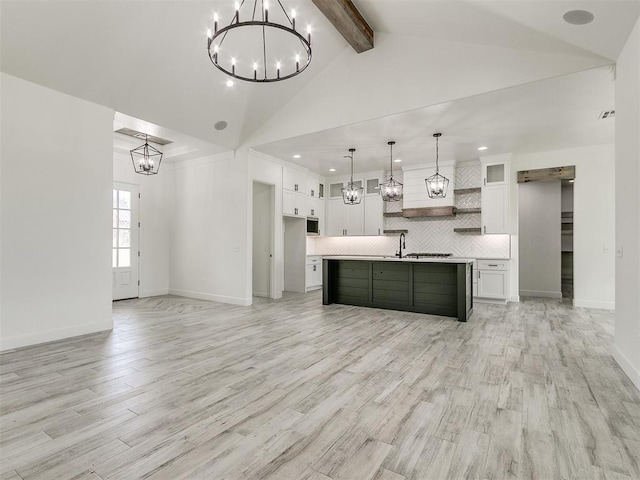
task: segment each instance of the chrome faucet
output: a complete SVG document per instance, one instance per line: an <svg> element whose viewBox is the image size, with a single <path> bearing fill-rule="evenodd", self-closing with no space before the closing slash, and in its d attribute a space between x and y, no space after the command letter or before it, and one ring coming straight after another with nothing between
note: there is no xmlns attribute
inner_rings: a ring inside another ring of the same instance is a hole
<svg viewBox="0 0 640 480"><path fill-rule="evenodd" d="M401 259L403 258L402 253L403 248L407 249L406 248L405 241L405 234L403 233L401 233L399 239L399 252L395 255L397 256Z"/></svg>

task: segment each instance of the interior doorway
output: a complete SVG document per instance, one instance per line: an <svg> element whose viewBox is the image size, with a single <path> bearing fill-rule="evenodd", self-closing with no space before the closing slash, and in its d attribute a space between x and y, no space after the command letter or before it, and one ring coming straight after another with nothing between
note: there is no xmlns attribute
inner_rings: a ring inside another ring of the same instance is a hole
<svg viewBox="0 0 640 480"><path fill-rule="evenodd" d="M568 302L573 302L573 213L574 207L573 190L575 167L558 167L537 170L518 172L518 231L519 295L523 297L543 297L561 299Z"/></svg>
<svg viewBox="0 0 640 480"><path fill-rule="evenodd" d="M112 224L112 300L119 300L139 297L138 265L139 251L139 225L138 221L139 199L139 193L138 186L124 183L113 183L112 211L113 215Z"/></svg>
<svg viewBox="0 0 640 480"><path fill-rule="evenodd" d="M258 182L253 182L253 210L252 263L252 286L253 296L274 298L273 285L274 287L273 274L274 230L275 186Z"/></svg>

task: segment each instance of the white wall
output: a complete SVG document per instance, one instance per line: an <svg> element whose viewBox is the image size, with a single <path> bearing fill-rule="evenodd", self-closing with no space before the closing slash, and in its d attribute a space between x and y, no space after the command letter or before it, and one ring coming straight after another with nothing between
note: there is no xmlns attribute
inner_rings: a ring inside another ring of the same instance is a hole
<svg viewBox="0 0 640 480"><path fill-rule="evenodd" d="M170 182L170 293L183 296L242 305L251 305L251 275L247 276L252 251L248 249L247 232L251 219L247 221L248 201L252 196L246 191L248 186L247 157L227 153L219 155L167 165Z"/></svg>
<svg viewBox="0 0 640 480"><path fill-rule="evenodd" d="M272 224L274 229L273 236L274 240L271 279L273 286L272 290L273 298L281 298L284 287L284 256L282 210L282 185L283 165L280 160L248 149L249 177L250 182L259 182L274 186L274 206ZM253 225L251 221L247 241L250 245L253 240ZM248 262L247 277L251 282L252 276L252 264ZM249 219L253 219L253 210L246 213ZM249 205L253 206L253 201L248 201Z"/></svg>
<svg viewBox="0 0 640 480"><path fill-rule="evenodd" d="M616 259L616 313L615 336L616 360L635 384L640 389L640 203L639 187L640 177L640 20L638 20L617 62L616 99L616 214L615 230L616 234L616 248L622 250Z"/></svg>
<svg viewBox="0 0 640 480"><path fill-rule="evenodd" d="M274 201L272 197L275 194L273 186L257 182L253 182L253 211L252 215L253 221L253 243L252 248L253 252L252 261L252 292L254 296L270 297L271 260L272 243L273 239L273 212L272 212Z"/></svg>
<svg viewBox="0 0 640 480"><path fill-rule="evenodd" d="M130 155L115 153L113 163L114 181L137 185L141 194L139 215L140 227L139 246L141 254L139 258L139 278L140 282L139 297L145 297L168 294L169 288L169 201L168 186L170 182L166 160L163 160L159 174L150 176L135 174Z"/></svg>
<svg viewBox="0 0 640 480"><path fill-rule="evenodd" d="M562 298L561 285L561 184L560 180L523 183L518 186L519 204L519 292L521 296L534 296L539 297Z"/></svg>
<svg viewBox="0 0 640 480"><path fill-rule="evenodd" d="M521 155L514 155L511 167L510 223L512 232L517 234L518 218L517 171L551 167L576 165L576 174L574 190L574 306L611 309L615 308L615 260L614 255L615 233L615 191L613 179L615 174L614 145L597 145L593 146ZM511 292L518 292L518 252L513 253L511 269ZM516 235L512 239L512 245L518 244L518 239Z"/></svg>
<svg viewBox="0 0 640 480"><path fill-rule="evenodd" d="M267 122L259 130L248 144L256 145L359 122L466 97L609 64L603 57L570 55L559 52L545 52L448 41L431 38L427 43L423 37L376 32L376 47L362 54L357 54L350 48L346 49ZM404 55L397 52L411 52Z"/></svg>
<svg viewBox="0 0 640 480"><path fill-rule="evenodd" d="M1 78L2 123L1 140L1 224L2 228L0 349L4 350L84 334L111 329L111 195L113 175L113 110L60 93L2 73Z"/></svg>

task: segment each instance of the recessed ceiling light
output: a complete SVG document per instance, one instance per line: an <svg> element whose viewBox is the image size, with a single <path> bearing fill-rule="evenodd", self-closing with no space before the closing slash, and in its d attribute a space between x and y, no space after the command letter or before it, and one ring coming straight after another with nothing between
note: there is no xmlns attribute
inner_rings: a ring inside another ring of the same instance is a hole
<svg viewBox="0 0 640 480"><path fill-rule="evenodd" d="M235 83L231 80L227 80L226 82L226 86L228 87L232 87L234 84Z"/></svg>
<svg viewBox="0 0 640 480"><path fill-rule="evenodd" d="M337 170L334 168L330 168L329 170L330 172L334 172Z"/></svg>
<svg viewBox="0 0 640 480"><path fill-rule="evenodd" d="M219 131L224 129L227 128L228 124L226 121L219 121L214 124L214 129Z"/></svg>
<svg viewBox="0 0 640 480"><path fill-rule="evenodd" d="M584 25L590 23L594 20L594 16L591 12L584 10L573 10L566 12L563 16L564 21L570 24L575 25Z"/></svg>
<svg viewBox="0 0 640 480"><path fill-rule="evenodd" d="M483 151L488 149L488 147L484 146L480 146L482 147L478 147L477 150L479 151Z"/></svg>
<svg viewBox="0 0 640 480"><path fill-rule="evenodd" d="M298 159L302 157L301 156L300 154L294 154L293 157L294 159Z"/></svg>
<svg viewBox="0 0 640 480"><path fill-rule="evenodd" d="M403 161L400 159L396 159L395 158L394 163L398 163Z"/></svg>

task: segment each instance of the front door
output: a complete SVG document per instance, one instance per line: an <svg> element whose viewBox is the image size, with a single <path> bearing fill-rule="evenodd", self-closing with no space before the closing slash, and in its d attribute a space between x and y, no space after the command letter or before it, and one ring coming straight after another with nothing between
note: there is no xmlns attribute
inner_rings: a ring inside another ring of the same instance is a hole
<svg viewBox="0 0 640 480"><path fill-rule="evenodd" d="M129 298L135 298L139 297L138 286L138 198L138 187L133 185L114 183L113 194L113 224L112 263L112 300L117 300Z"/></svg>

